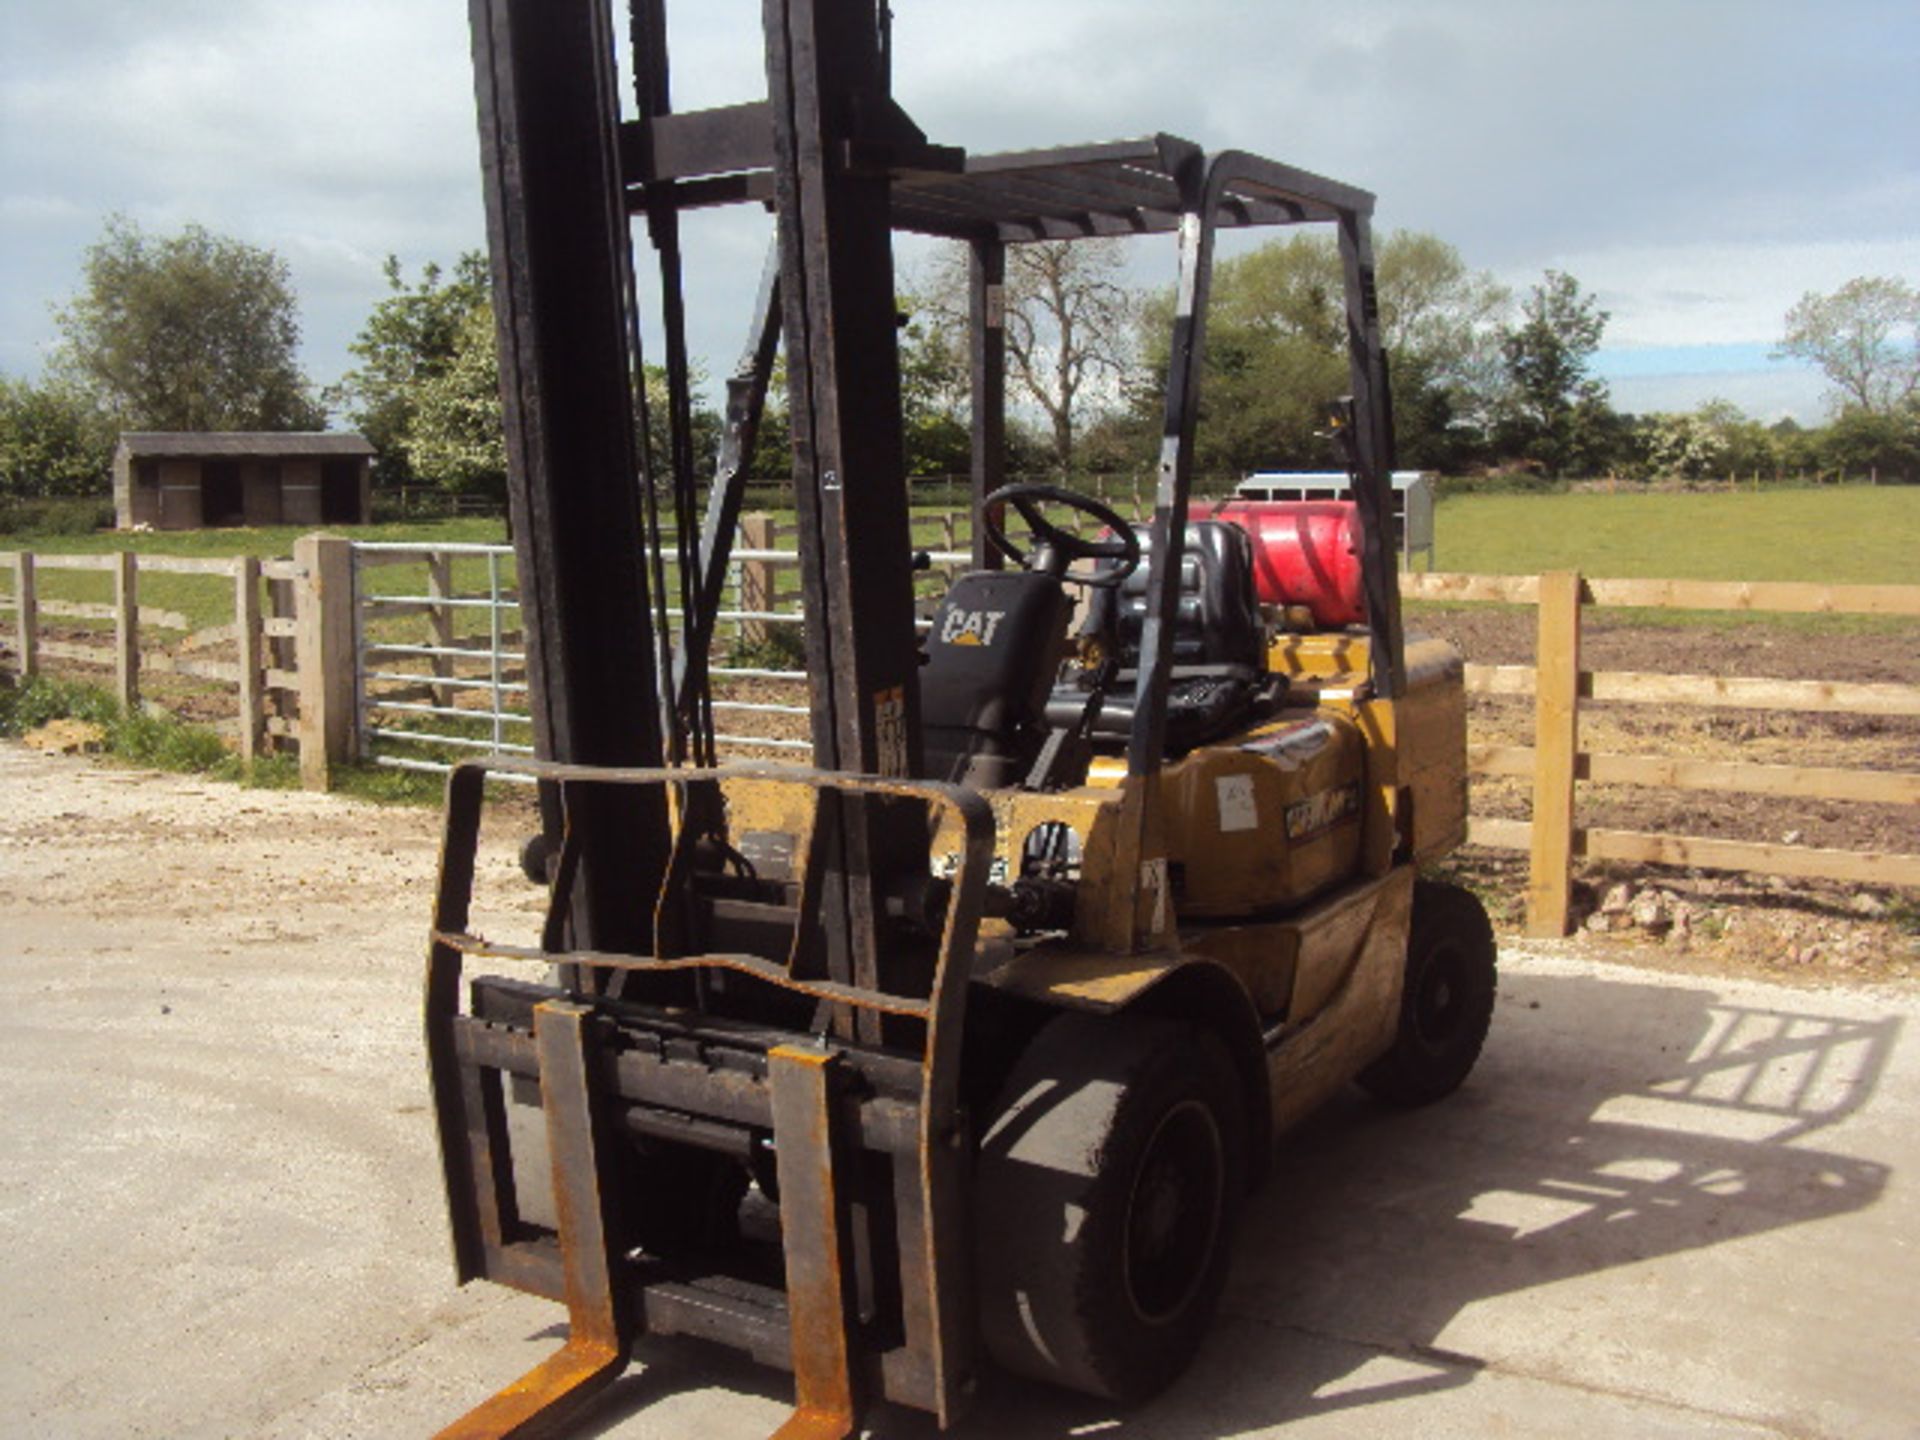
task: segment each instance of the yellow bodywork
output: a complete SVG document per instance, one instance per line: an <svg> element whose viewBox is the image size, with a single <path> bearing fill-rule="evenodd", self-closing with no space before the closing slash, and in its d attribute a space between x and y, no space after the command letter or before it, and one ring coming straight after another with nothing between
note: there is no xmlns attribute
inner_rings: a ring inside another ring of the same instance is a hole
<svg viewBox="0 0 1920 1440"><path fill-rule="evenodd" d="M1240 734L1169 761L1155 777L1129 778L1120 756L1096 758L1085 785L1061 792L988 791L996 825L993 881L1018 879L1030 839L1040 827L1066 825L1076 836L1077 881L1072 929L1064 936L1018 941L1002 922L984 923L974 979L1046 1005L1110 1013L1137 1003L1178 972L1205 966L1231 977L1265 1039L1275 1125L1297 1118L1391 1045L1396 1031L1415 868L1460 844L1465 830L1465 719L1460 657L1442 641L1408 642L1406 692L1396 701L1374 699L1367 681L1368 639L1364 634L1283 635L1273 643L1269 666L1290 679L1284 708ZM769 831L804 850L813 801L805 787L753 779L727 786L736 844ZM936 872L957 857L958 836L943 826L932 837Z"/></svg>

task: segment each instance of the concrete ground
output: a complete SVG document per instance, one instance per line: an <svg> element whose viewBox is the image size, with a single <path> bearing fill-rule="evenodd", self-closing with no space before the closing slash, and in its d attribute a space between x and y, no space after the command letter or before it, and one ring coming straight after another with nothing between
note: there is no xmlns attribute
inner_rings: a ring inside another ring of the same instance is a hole
<svg viewBox="0 0 1920 1440"><path fill-rule="evenodd" d="M418 1035L419 967L433 864L433 817L109 769L0 749L0 1094L0 1430L30 1437L416 1436L429 1434L553 1349L561 1333L559 1308L491 1288L452 1288ZM1106 1434L1168 1440L1245 1436L1911 1436L1920 1430L1920 1198L1920 990L1812 990L1605 966L1510 946L1495 1027L1482 1065L1459 1096L1412 1115L1346 1097L1282 1144L1274 1180L1249 1206L1222 1315L1193 1372L1152 1406L1131 1413L993 1378L961 1434L1051 1440ZM787 1413L786 1378L695 1343L644 1342L638 1364L576 1433L612 1437L764 1437ZM488 868L496 909L525 912L502 850ZM874 1434L931 1437L925 1418L881 1409Z"/></svg>

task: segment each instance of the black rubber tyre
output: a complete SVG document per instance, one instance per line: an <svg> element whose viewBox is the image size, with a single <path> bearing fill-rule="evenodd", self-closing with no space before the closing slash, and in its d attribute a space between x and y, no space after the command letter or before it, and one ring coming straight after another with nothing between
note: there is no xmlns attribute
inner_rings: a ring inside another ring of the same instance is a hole
<svg viewBox="0 0 1920 1440"><path fill-rule="evenodd" d="M1480 901L1469 891L1444 882L1417 881L1415 885L1399 1029L1393 1048L1358 1076L1360 1084L1379 1099L1405 1107L1430 1103L1451 1093L1463 1083L1479 1057L1491 1022L1497 985L1496 948L1490 922Z"/></svg>
<svg viewBox="0 0 1920 1440"><path fill-rule="evenodd" d="M1146 1399L1176 1379L1198 1350L1223 1286L1246 1175L1247 1123L1239 1079L1222 1040L1195 1024L1160 1019L1067 1014L1051 1020L1022 1056L1002 1091L981 1142L976 1179L976 1272L981 1329L986 1348L1001 1365L1018 1373L1127 1404Z"/></svg>

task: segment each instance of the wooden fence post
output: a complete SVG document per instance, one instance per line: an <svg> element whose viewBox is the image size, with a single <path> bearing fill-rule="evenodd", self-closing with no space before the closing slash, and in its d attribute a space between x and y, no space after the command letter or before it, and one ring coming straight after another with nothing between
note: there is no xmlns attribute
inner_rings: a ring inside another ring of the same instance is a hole
<svg viewBox="0 0 1920 1440"><path fill-rule="evenodd" d="M444 553L432 553L427 558L427 593L431 599L445 601L453 595L451 557ZM453 608L446 605L435 605L428 610L430 643L439 650L452 649L454 640ZM431 657L431 671L436 676L453 677L451 656L437 654ZM442 707L451 707L454 703L454 690L449 686L432 686L433 704Z"/></svg>
<svg viewBox="0 0 1920 1440"><path fill-rule="evenodd" d="M1537 937L1559 937L1568 933L1574 832L1581 638L1580 609L1583 581L1577 572L1546 573L1539 578L1538 629L1536 660L1535 763L1531 827L1531 848L1527 906L1527 934Z"/></svg>
<svg viewBox="0 0 1920 1440"><path fill-rule="evenodd" d="M137 558L132 550L117 553L112 573L114 590L116 694L121 705L130 712L138 704L139 660Z"/></svg>
<svg viewBox="0 0 1920 1440"><path fill-rule="evenodd" d="M293 550L300 575L297 585L297 648L300 683L299 747L302 784L307 789L328 789L332 765L349 757L355 724L352 628L353 614L351 541L338 537L317 534L300 537Z"/></svg>
<svg viewBox="0 0 1920 1440"><path fill-rule="evenodd" d="M238 671L237 722L238 753L243 764L251 767L261 747L264 718L262 700L263 668L262 623L260 596L261 569L258 557L243 556L236 563L234 608Z"/></svg>
<svg viewBox="0 0 1920 1440"><path fill-rule="evenodd" d="M20 677L23 682L32 678L38 672L37 597L34 554L22 550L16 555L15 590Z"/></svg>
<svg viewBox="0 0 1920 1440"><path fill-rule="evenodd" d="M740 608L745 611L772 611L776 608L776 579L775 562L762 558L741 561ZM768 550L774 548L774 519L768 512L751 512L742 516L739 523L743 550ZM769 623L762 620L747 620L742 622L739 633L742 646L764 645L770 634Z"/></svg>

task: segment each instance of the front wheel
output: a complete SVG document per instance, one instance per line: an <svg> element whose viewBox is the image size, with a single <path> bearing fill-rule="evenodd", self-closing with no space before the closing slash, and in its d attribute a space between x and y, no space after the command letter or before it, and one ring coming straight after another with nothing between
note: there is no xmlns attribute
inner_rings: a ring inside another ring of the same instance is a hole
<svg viewBox="0 0 1920 1440"><path fill-rule="evenodd" d="M1128 1404L1148 1398L1178 1377L1198 1350L1223 1285L1246 1174L1246 1110L1235 1068L1221 1039L1198 1025L1155 1018L1067 1014L1053 1019L1027 1049L1003 1090L980 1146L977 1174L977 1273L983 1343L1008 1370Z"/></svg>
<svg viewBox="0 0 1920 1440"><path fill-rule="evenodd" d="M1425 1104L1449 1095L1463 1083L1477 1061L1490 1026L1497 984L1496 947L1490 922L1478 898L1464 888L1440 882L1415 882L1399 1027L1392 1048L1358 1076L1360 1084L1379 1099L1405 1106Z"/></svg>

